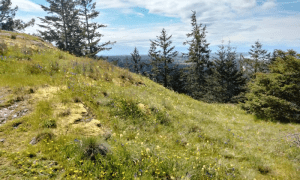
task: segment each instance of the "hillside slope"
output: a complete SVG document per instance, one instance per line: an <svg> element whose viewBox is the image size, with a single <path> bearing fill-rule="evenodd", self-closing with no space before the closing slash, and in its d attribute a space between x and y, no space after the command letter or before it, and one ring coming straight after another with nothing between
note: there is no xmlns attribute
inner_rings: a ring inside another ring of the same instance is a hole
<svg viewBox="0 0 300 180"><path fill-rule="evenodd" d="M237 106L230 104L209 104L197 101L187 96L173 92L144 77L114 66L107 62L75 57L59 50L39 38L23 34L1 31L0 36L0 172L0 179L285 179L300 179L300 149L299 132L300 124L284 124L261 121L246 113Z"/></svg>

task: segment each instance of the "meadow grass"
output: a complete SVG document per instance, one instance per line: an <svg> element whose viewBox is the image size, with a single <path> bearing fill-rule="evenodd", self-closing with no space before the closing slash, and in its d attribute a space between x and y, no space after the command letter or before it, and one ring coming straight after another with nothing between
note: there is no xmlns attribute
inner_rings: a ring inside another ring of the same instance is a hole
<svg viewBox="0 0 300 180"><path fill-rule="evenodd" d="M24 44L23 39L6 37L1 37L20 43L20 47L10 47L1 55L7 57L0 60L0 87L8 87L13 90L10 97L12 104L18 96L30 96L28 103L33 106L34 111L26 116L10 121L0 126L0 138L5 138L5 142L0 144L0 179L138 179L300 179L300 154L299 142L292 135L299 132L299 124L284 124L258 119L242 110L238 105L228 104L210 104L194 100L189 96L171 91L140 75L135 74L104 61L85 58L79 58L53 48L38 49ZM80 127L72 128L72 124L62 126L77 111L71 108L82 103L89 113L99 121L98 127L105 133L93 136L85 134ZM57 87L57 91L38 94L37 91L47 87ZM26 36L29 45L31 40L39 41L36 37ZM37 142L35 145L29 144L34 136ZM24 52L25 48L32 53ZM61 132L57 133L58 128Z"/></svg>

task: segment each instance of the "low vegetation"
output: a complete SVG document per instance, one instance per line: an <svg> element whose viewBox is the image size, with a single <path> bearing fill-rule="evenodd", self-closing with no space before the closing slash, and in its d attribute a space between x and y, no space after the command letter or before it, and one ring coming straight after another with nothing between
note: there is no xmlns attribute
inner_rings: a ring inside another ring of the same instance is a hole
<svg viewBox="0 0 300 180"><path fill-rule="evenodd" d="M0 111L13 105L23 102L22 106L32 110L26 114L14 119L7 118L5 123L0 125L0 179L300 179L299 132L300 125L291 123L287 124L264 121L252 115L248 114L237 105L216 103L210 104L195 100L188 96L171 91L145 77L115 66L105 61L86 58L79 58L59 50L35 37L21 35L26 38L11 39L11 36L1 36L0 46L8 48L2 48L0 60Z"/></svg>

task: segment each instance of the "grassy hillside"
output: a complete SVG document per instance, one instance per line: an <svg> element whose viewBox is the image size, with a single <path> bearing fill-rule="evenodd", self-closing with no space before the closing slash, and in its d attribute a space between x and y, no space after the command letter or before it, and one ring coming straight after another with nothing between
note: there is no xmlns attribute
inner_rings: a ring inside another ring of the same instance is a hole
<svg viewBox="0 0 300 180"><path fill-rule="evenodd" d="M275 123L259 120L241 110L238 106L230 104L209 104L197 101L187 96L170 91L146 78L115 66L107 62L75 57L59 50L38 38L23 34L1 31L0 36L0 172L0 179L189 179L300 179L300 150L299 131L300 125Z"/></svg>

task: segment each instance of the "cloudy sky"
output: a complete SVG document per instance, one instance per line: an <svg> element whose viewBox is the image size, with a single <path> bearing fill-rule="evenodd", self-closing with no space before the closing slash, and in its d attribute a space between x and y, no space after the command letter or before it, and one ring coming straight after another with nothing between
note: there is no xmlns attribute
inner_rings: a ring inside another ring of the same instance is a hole
<svg viewBox="0 0 300 180"><path fill-rule="evenodd" d="M227 45L230 39L232 47L236 47L236 52L248 52L257 40L264 46L262 48L271 52L275 49L287 50L292 48L300 54L300 1L290 0L184 0L151 0L147 1L143 0L93 0L97 3L96 7L100 14L94 21L108 26L99 30L104 36L100 42L113 41L117 41L110 51L103 51L98 55L130 55L135 47L137 47L141 55L147 54L150 46L150 40L156 39L160 35L163 28L165 28L168 35L172 35L172 44L178 52L187 52L188 46L184 46L183 42L187 40L186 34L191 32L191 18L192 10L196 12L198 24L206 25L206 38L213 53L217 51L223 39ZM11 0L14 6L18 5L19 9L17 13L16 18L28 21L32 18L36 18L36 24L40 24L40 20L36 17L43 17L47 15L40 6L40 4L47 6L50 5L44 0ZM36 25L26 29L24 33L34 33L40 28Z"/></svg>

